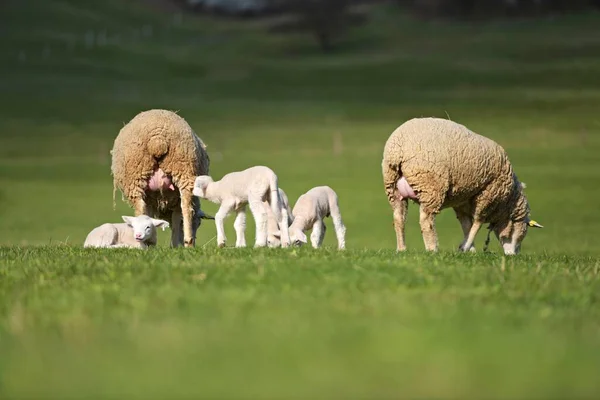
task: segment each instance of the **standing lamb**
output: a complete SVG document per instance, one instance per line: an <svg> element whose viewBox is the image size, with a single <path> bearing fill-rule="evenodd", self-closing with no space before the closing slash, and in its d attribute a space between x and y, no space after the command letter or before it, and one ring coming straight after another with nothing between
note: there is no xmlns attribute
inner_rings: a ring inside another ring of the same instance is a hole
<svg viewBox="0 0 600 400"><path fill-rule="evenodd" d="M217 231L217 243L219 247L224 247L226 239L223 222L226 216L235 210L236 214L234 225L236 233L236 247L245 247L246 208L248 204L254 217L256 225L256 236L255 247L262 247L267 245L267 223L268 215L265 211L263 204L264 201L268 202L279 224L282 235L282 247L289 247L288 222L287 210L281 206L281 201L279 196L277 175L269 168L265 166L255 166L244 170L226 174L220 180L215 182L210 176L197 176L193 191L194 195L220 205L219 209L215 216L215 220Z"/></svg>
<svg viewBox="0 0 600 400"><path fill-rule="evenodd" d="M319 248L322 244L326 230L323 218L331 216L335 229L339 250L345 249L345 237L346 229L342 220L338 202L338 197L335 191L331 188L327 186L320 186L311 189L307 192L299 197L292 211L293 217L293 222L289 228L290 242L299 245L307 243L307 238L304 232L312 228L311 239L312 248Z"/></svg>
<svg viewBox="0 0 600 400"><path fill-rule="evenodd" d="M425 246L428 251L438 251L438 241L434 223L435 215L445 208L453 207L465 236L459 247L460 251L474 251L474 239L482 224L489 223L489 229L494 231L502 245L505 254L515 254L520 251L520 247L529 227L543 227L529 218L530 210L522 185L515 174L504 149L492 140L472 132L464 126L448 120L433 118L415 118L404 123L393 132L386 143L383 154L382 170L385 189L392 209L398 251L405 251L405 222L409 198L420 205L420 224Z"/></svg>
<svg viewBox="0 0 600 400"><path fill-rule="evenodd" d="M171 221L171 243L173 247L179 246L194 247L196 232L201 223L201 218L211 219L201 211L199 200L192 195L195 176L208 174L210 161L204 144L184 119L175 113L167 110L154 109L140 113L121 129L115 140L111 151L112 159L111 171L113 176L113 208L115 205L114 198L117 188L121 190L130 205L134 208L136 216L147 215Z"/></svg>
<svg viewBox="0 0 600 400"><path fill-rule="evenodd" d="M94 228L88 235L84 243L84 247L117 248L122 247L144 249L157 244L157 227L161 227L163 231L170 225L167 221L151 218L145 215L141 215L136 217L126 216L121 216L125 223L107 223Z"/></svg>
<svg viewBox="0 0 600 400"><path fill-rule="evenodd" d="M279 224L276 216L273 212L268 202L264 200L263 205L264 209L267 214L267 232L268 230L267 245L273 248L281 246L281 231L279 228ZM287 196L285 192L279 187L279 197L281 201L281 207L285 209L287 213L288 217L288 227L293 221L293 216L292 211L289 205L289 201Z"/></svg>

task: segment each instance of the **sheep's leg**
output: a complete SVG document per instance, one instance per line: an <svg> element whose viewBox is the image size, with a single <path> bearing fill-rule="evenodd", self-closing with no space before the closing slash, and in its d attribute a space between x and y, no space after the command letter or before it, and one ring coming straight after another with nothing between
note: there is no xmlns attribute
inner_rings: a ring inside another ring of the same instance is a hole
<svg viewBox="0 0 600 400"><path fill-rule="evenodd" d="M470 249L474 242L474 240L478 232L482 225L482 222L476 219L473 222L466 241L463 246L463 251L467 251L464 249Z"/></svg>
<svg viewBox="0 0 600 400"><path fill-rule="evenodd" d="M426 250L436 252L438 249L438 245L437 234L435 228L435 213L429 212L421 204L420 211L420 222L421 230Z"/></svg>
<svg viewBox="0 0 600 400"><path fill-rule="evenodd" d="M330 209L330 214L333 223L338 244L338 249L345 249L345 238L346 228L343 222L341 217L341 213L338 206L337 201L331 204Z"/></svg>
<svg viewBox="0 0 600 400"><path fill-rule="evenodd" d="M234 224L234 228L236 233L236 247L246 247L245 231L246 227L246 208L244 207L238 210Z"/></svg>
<svg viewBox="0 0 600 400"><path fill-rule="evenodd" d="M183 245L183 233L182 214L181 210L177 209L173 211L171 219L171 247L178 247Z"/></svg>
<svg viewBox="0 0 600 400"><path fill-rule="evenodd" d="M473 224L473 220L472 216L462 212L455 209L455 212L461 226L464 236L462 241L458 248L461 251L465 251L464 246L468 238L469 233ZM471 252L475 252L476 250L473 244L468 250Z"/></svg>
<svg viewBox="0 0 600 400"><path fill-rule="evenodd" d="M312 231L310 238L311 242L313 248L320 248L322 244L326 231L326 227L322 219L319 219L313 224Z"/></svg>
<svg viewBox="0 0 600 400"><path fill-rule="evenodd" d="M148 213L148 209L146 203L143 198L144 197L139 197L134 200L134 213L136 217L142 215L147 215Z"/></svg>
<svg viewBox="0 0 600 400"><path fill-rule="evenodd" d="M268 216L264 208L263 202L262 198L253 196L249 196L249 206L255 220L256 230L255 247L262 247L266 246L267 242L268 230Z"/></svg>
<svg viewBox="0 0 600 400"><path fill-rule="evenodd" d="M233 209L235 204L227 201L222 203L218 211L215 216L215 223L217 231L217 243L218 247L224 247L227 239L226 238L224 228L224 220L227 216Z"/></svg>
<svg viewBox="0 0 600 400"><path fill-rule="evenodd" d="M408 199L404 198L400 200L395 200L392 205L393 211L393 218L394 228L396 233L397 245L397 251L406 251L405 238L405 225L408 207Z"/></svg>
<svg viewBox="0 0 600 400"><path fill-rule="evenodd" d="M183 231L184 247L194 247L195 243L195 236L193 233L193 222L194 210L192 206L192 201L193 195L191 190L180 190L181 203L180 203L183 222Z"/></svg>

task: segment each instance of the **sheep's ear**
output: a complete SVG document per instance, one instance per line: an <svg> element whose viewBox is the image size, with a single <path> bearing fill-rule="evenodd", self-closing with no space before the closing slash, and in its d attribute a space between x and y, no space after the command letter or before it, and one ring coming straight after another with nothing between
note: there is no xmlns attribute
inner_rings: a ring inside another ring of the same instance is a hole
<svg viewBox="0 0 600 400"><path fill-rule="evenodd" d="M281 232L279 231L275 231L277 232L273 232L272 234L275 238L280 239L281 237Z"/></svg>
<svg viewBox="0 0 600 400"><path fill-rule="evenodd" d="M528 225L531 227L539 228L543 228L543 225L540 224L534 220L533 221L532 219L528 221Z"/></svg>
<svg viewBox="0 0 600 400"><path fill-rule="evenodd" d="M158 219L152 219L152 222L155 227L159 227L162 228L163 232L168 226L169 228L169 223L166 221Z"/></svg>
<svg viewBox="0 0 600 400"><path fill-rule="evenodd" d="M127 216L122 216L123 221L126 223L127 223L128 226L132 226L133 221L133 217Z"/></svg>

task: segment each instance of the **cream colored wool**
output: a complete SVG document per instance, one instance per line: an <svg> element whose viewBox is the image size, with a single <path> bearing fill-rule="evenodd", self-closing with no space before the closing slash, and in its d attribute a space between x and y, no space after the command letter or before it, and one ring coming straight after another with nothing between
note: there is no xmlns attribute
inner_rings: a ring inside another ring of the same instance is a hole
<svg viewBox="0 0 600 400"><path fill-rule="evenodd" d="M171 221L171 243L174 247L182 245L189 248L195 245L196 232L201 223L201 218L206 217L200 208L200 201L191 194L196 176L208 174L210 161L205 145L184 119L172 111L157 109L141 112L122 128L115 140L112 152L112 164L111 169L114 183L113 200L114 205L114 193L119 188L130 205L134 208L136 216L143 214ZM158 167L171 177L176 190L147 191L149 179Z"/></svg>
<svg viewBox="0 0 600 400"><path fill-rule="evenodd" d="M289 228L289 235L291 243L298 245L307 243L305 231L312 230L311 235L311 243L313 248L320 248L324 239L326 228L324 222L324 218L331 217L334 227L338 244L338 249L342 250L345 249L345 237L346 229L343 223L339 206L338 197L335 191L328 186L319 186L311 189L299 197L292 211L293 217L293 221Z"/></svg>
<svg viewBox="0 0 600 400"><path fill-rule="evenodd" d="M449 120L434 118L416 118L407 121L394 131L386 142L383 154L382 171L385 190L392 209L398 250L406 250L404 228L409 199L400 197L397 183L403 176L417 196L420 207L420 223L426 250L437 251L438 243L434 221L435 215L445 208L453 208L463 230L464 240L458 248L463 251L474 251L473 241L482 224L488 223L502 244L506 254L519 253L521 242L528 231L530 209L523 189L503 148L492 140L471 131L464 126Z"/></svg>

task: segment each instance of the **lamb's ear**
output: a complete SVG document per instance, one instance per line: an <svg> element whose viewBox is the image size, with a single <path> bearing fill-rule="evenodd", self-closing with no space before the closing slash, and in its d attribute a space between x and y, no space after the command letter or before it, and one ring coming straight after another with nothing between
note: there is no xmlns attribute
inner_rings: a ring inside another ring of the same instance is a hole
<svg viewBox="0 0 600 400"><path fill-rule="evenodd" d="M275 231L277 232L273 232L272 234L275 238L280 239L281 237L281 232L279 231Z"/></svg>
<svg viewBox="0 0 600 400"><path fill-rule="evenodd" d="M168 226L169 228L169 223L166 221L158 219L152 219L152 222L155 227L159 227L162 228L163 232Z"/></svg>
<svg viewBox="0 0 600 400"><path fill-rule="evenodd" d="M135 218L128 216L122 216L123 221L126 223L127 223L127 225L131 227L132 225L133 219Z"/></svg>
<svg viewBox="0 0 600 400"><path fill-rule="evenodd" d="M528 222L528 225L531 227L539 228L543 228L543 225L540 224L534 220L530 219Z"/></svg>
<svg viewBox="0 0 600 400"><path fill-rule="evenodd" d="M305 232L299 232L298 237L297 239L304 243L307 243L307 236L303 233Z"/></svg>

